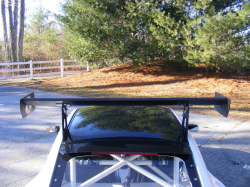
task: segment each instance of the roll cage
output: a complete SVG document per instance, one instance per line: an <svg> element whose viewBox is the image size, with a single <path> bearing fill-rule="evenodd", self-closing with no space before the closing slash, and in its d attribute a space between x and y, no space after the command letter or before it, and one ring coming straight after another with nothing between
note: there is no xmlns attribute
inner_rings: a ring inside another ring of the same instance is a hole
<svg viewBox="0 0 250 187"><path fill-rule="evenodd" d="M188 173L187 173L185 165L180 167L181 158L180 160L178 157L173 157L173 172L171 176L169 176L155 165L155 161L146 159L143 155L131 155L127 156L123 155L122 156L115 154L109 154L115 160L102 160L98 161L98 165L102 166L103 165L107 166L107 165L111 166L109 168L101 172L87 180L81 183L79 186L85 187L90 186L94 184L98 181L104 178L110 174L120 169L124 166L128 166L137 172L145 176L157 184L167 187L172 187L173 185L178 186L181 179L185 183L189 185ZM80 183L76 179L76 158L72 158L69 162L70 166L70 184L75 187L78 186L77 183ZM156 174L154 174L141 166L147 166ZM88 165L89 161L87 160L82 161L82 165ZM164 163L164 161L160 163L163 167L168 164L168 162ZM96 186L102 186L102 183L98 185ZM138 186L143 185L139 183ZM143 184L146 185L147 183ZM180 170L181 167L181 172Z"/></svg>

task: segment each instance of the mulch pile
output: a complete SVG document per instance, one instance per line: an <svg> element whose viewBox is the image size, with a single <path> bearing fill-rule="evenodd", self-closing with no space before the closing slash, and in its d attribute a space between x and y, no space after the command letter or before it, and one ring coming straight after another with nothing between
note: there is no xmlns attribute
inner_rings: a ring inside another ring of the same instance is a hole
<svg viewBox="0 0 250 187"><path fill-rule="evenodd" d="M246 74L215 73L211 72L207 73L206 69L202 67L184 71L178 71L172 68L161 66L156 66L150 65L137 68L133 67L128 64L123 64L99 70L94 70L90 72L83 72L76 75L65 77L39 81L34 81L33 84L28 84L22 86L32 87L49 91L53 91L87 97L213 97L215 92L219 92L232 100L231 108L237 112L242 114L244 119L250 119L249 115L250 109L250 76Z"/></svg>

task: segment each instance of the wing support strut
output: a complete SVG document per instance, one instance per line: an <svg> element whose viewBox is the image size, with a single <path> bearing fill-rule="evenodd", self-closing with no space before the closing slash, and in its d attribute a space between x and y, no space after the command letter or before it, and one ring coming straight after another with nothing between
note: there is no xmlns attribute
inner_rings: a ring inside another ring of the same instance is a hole
<svg viewBox="0 0 250 187"><path fill-rule="evenodd" d="M185 136L187 139L188 134L188 130L189 118L189 105L184 105L183 113L182 124L182 128Z"/></svg>
<svg viewBox="0 0 250 187"><path fill-rule="evenodd" d="M66 141L67 137L68 137L69 133L67 122L67 109L68 111L67 106L66 104L62 104L61 110L62 114L62 140L65 141Z"/></svg>

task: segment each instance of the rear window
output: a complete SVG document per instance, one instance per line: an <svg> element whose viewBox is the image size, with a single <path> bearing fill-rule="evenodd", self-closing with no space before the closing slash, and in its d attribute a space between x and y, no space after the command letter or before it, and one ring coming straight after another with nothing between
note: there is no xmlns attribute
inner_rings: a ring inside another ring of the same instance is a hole
<svg viewBox="0 0 250 187"><path fill-rule="evenodd" d="M88 187L146 187L179 186L192 187L186 167L184 161L179 158L175 157L163 156L150 156L132 155L128 156L122 155L110 155L88 155L80 157L72 158L68 163L65 171L63 180L62 187L74 187L79 186Z"/></svg>
<svg viewBox="0 0 250 187"><path fill-rule="evenodd" d="M154 106L96 106L92 107L87 107L79 109L76 114L71 121L69 125L69 130L70 136L73 141L78 141L90 139L121 138L131 138L132 141L134 137L135 138L151 138L164 139L176 141L181 134L181 129L178 121L175 116L170 109L162 107Z"/></svg>

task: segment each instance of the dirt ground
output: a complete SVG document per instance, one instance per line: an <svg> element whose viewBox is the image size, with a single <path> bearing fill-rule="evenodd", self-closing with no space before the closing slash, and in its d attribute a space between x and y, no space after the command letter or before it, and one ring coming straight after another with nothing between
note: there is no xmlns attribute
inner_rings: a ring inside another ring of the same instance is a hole
<svg viewBox="0 0 250 187"><path fill-rule="evenodd" d="M110 67L105 69L95 70L88 72L83 72L75 75L64 77L49 79L36 80L18 83L19 86L29 87L52 92L57 92L86 97L213 97L215 92L218 92L231 99L231 109L229 117L240 118L247 120L250 120L250 74L243 74L221 73L208 72L203 67L182 71L178 71L172 68L160 66L145 66L137 68L132 67L128 64L121 64L121 65ZM212 107L192 107L192 111L196 112L217 115L213 112Z"/></svg>

